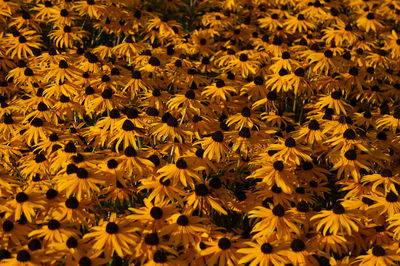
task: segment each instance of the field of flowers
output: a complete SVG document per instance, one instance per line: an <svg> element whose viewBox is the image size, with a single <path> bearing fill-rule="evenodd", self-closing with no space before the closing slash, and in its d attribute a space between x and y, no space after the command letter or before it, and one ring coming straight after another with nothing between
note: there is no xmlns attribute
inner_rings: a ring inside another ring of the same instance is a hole
<svg viewBox="0 0 400 266"><path fill-rule="evenodd" d="M400 0L83 0L0 0L0 265L162 265L166 266L191 265L289 265L392 265L400 263Z"/></svg>

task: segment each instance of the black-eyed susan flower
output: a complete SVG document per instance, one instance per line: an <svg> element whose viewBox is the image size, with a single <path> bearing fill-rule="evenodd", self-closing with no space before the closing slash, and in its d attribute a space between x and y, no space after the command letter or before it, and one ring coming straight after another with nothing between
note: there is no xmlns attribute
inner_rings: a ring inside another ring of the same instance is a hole
<svg viewBox="0 0 400 266"><path fill-rule="evenodd" d="M347 211L341 203L335 203L333 206L331 211L322 211L322 213L314 215L310 220L317 220L316 226L316 230L323 229L322 233L325 235L329 233L336 235L339 233L343 236L344 232L350 235L354 232L357 232L359 229L359 221L357 217L354 213Z"/></svg>
<svg viewBox="0 0 400 266"><path fill-rule="evenodd" d="M154 230L163 228L167 223L167 219L173 214L174 210L174 206L169 206L167 199L155 201L154 203L150 202L148 199L144 199L145 206L140 208L129 208L134 214L127 216L127 220L128 219L139 222L146 228L153 231Z"/></svg>
<svg viewBox="0 0 400 266"><path fill-rule="evenodd" d="M206 225L204 225L205 219L197 216L191 216L188 211L184 213L178 213L171 216L170 220L168 225L161 229L161 234L163 235L167 234L170 235L170 241L175 245L182 245L187 248L191 245L195 246L208 232Z"/></svg>
<svg viewBox="0 0 400 266"><path fill-rule="evenodd" d="M93 250L99 254L104 252L105 256L108 257L112 256L115 252L122 257L127 254L130 254L129 244L133 244L137 241L137 237L135 233L138 229L129 225L131 224L125 219L118 219L115 213L113 213L108 221L103 221L97 226L93 228L93 232L84 235L84 239L88 239L93 245Z"/></svg>
<svg viewBox="0 0 400 266"><path fill-rule="evenodd" d="M202 256L207 256L206 261L209 264L214 264L218 263L220 265L233 265L236 260L237 262L241 255L237 254L237 250L243 245L238 237L239 236L228 236L230 235L224 236L223 234L219 234L219 236L212 240L205 243L206 247L208 245L205 249L201 251Z"/></svg>
<svg viewBox="0 0 400 266"><path fill-rule="evenodd" d="M180 158L173 164L168 164L161 168L157 171L159 174L158 179L163 181L170 180L174 184L179 181L185 187L189 186L193 187L195 183L194 181L200 182L200 178L194 170L191 165L194 162L191 160L189 161L184 158Z"/></svg>
<svg viewBox="0 0 400 266"><path fill-rule="evenodd" d="M259 237L269 237L274 234L276 230L277 238L280 239L286 240L290 239L292 234L299 235L300 231L297 225L294 223L292 214L286 211L282 205L278 204L272 207L272 209L261 206L256 207L251 211L249 213L249 217L259 219L259 220L254 226L252 231Z"/></svg>
<svg viewBox="0 0 400 266"><path fill-rule="evenodd" d="M387 264L391 264L400 259L393 248L389 247L383 247L380 245L376 245L369 249L366 255L361 255L356 258L355 262L359 263L361 265L372 265Z"/></svg>
<svg viewBox="0 0 400 266"><path fill-rule="evenodd" d="M25 191L20 191L15 194L15 198L7 202L4 207L5 207L6 217L13 216L16 222L23 216L30 222L32 222L36 215L36 210L40 209L44 209L45 202L41 195L37 192Z"/></svg>
<svg viewBox="0 0 400 266"><path fill-rule="evenodd" d="M217 131L213 133L212 132L211 137L204 138L204 140L198 142L202 147L204 151L204 157L209 159L211 160L215 159L218 162L223 158L227 156L228 148L227 144L224 141L224 133L220 131Z"/></svg>
<svg viewBox="0 0 400 266"><path fill-rule="evenodd" d="M254 240L256 241L248 242L243 243L246 247L238 250L238 254L239 252L245 255L240 259L240 263L251 263L248 265L266 265L275 264L273 265L283 264L287 261L286 257L282 253L282 247L278 246L276 241L268 242L267 238L258 238Z"/></svg>

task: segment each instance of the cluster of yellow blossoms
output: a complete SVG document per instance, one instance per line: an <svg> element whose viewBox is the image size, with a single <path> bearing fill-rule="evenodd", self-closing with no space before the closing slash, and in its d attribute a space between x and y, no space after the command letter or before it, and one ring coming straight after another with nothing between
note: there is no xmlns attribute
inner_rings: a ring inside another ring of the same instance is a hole
<svg viewBox="0 0 400 266"><path fill-rule="evenodd" d="M400 0L394 0L115 0L0 0L0 265L251 265L391 265L400 263Z"/></svg>

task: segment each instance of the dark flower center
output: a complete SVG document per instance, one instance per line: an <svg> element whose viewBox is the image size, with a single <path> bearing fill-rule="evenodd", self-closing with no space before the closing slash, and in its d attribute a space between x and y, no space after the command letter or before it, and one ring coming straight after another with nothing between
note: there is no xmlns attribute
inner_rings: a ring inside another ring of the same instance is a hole
<svg viewBox="0 0 400 266"><path fill-rule="evenodd" d="M385 248L383 248L379 245L377 245L373 247L372 252L373 255L378 257L380 256L384 256L386 253L384 249Z"/></svg>
<svg viewBox="0 0 400 266"><path fill-rule="evenodd" d="M296 146L296 141L291 137L290 137L286 139L285 142L285 146L289 148L292 148Z"/></svg>
<svg viewBox="0 0 400 266"><path fill-rule="evenodd" d="M376 16L372 13L368 13L366 17L367 17L368 20L373 20L375 17Z"/></svg>
<svg viewBox="0 0 400 266"><path fill-rule="evenodd" d="M171 183L170 179L165 180L161 178L159 181L160 184L166 187L168 187Z"/></svg>
<svg viewBox="0 0 400 266"><path fill-rule="evenodd" d="M71 236L71 237L68 238L66 242L67 247L70 248L76 248L78 246L78 242L77 239Z"/></svg>
<svg viewBox="0 0 400 266"><path fill-rule="evenodd" d="M182 68L182 64L183 65L181 60L179 59L177 59L174 64L175 66L180 68L181 66Z"/></svg>
<svg viewBox="0 0 400 266"><path fill-rule="evenodd" d="M95 92L94 88L90 86L89 86L85 88L85 94L88 95L93 95Z"/></svg>
<svg viewBox="0 0 400 266"><path fill-rule="evenodd" d="M235 197L240 201L243 201L247 199L246 193L244 191L240 190L236 190L234 193Z"/></svg>
<svg viewBox="0 0 400 266"><path fill-rule="evenodd" d="M278 194L282 193L282 189L278 186L275 184L274 184L271 189L272 192L276 194Z"/></svg>
<svg viewBox="0 0 400 266"><path fill-rule="evenodd" d="M341 92L339 91L335 91L331 93L331 97L336 100L340 99L341 97Z"/></svg>
<svg viewBox="0 0 400 266"><path fill-rule="evenodd" d="M146 114L150 116L157 116L159 115L159 111L155 108L154 107L150 107L146 110Z"/></svg>
<svg viewBox="0 0 400 266"><path fill-rule="evenodd" d="M101 81L104 82L108 82L112 79L107 75L103 75L101 78Z"/></svg>
<svg viewBox="0 0 400 266"><path fill-rule="evenodd" d="M79 263L79 266L92 266L92 262L90 258L85 256L81 258L78 263Z"/></svg>
<svg viewBox="0 0 400 266"><path fill-rule="evenodd" d="M118 225L114 222L109 222L106 227L106 232L110 234L114 234L118 233L119 229Z"/></svg>
<svg viewBox="0 0 400 266"><path fill-rule="evenodd" d="M309 211L309 207L308 203L304 201L301 201L297 203L296 208L299 212L304 212L304 213Z"/></svg>
<svg viewBox="0 0 400 266"><path fill-rule="evenodd" d="M248 107L244 107L241 112L241 115L244 117L250 117L251 115L251 109Z"/></svg>
<svg viewBox="0 0 400 266"><path fill-rule="evenodd" d="M17 253L17 258L16 256L17 261L22 262L26 262L30 260L31 258L31 257L30 253L26 250L22 250Z"/></svg>
<svg viewBox="0 0 400 266"><path fill-rule="evenodd" d="M308 126L309 129L312 130L319 130L320 128L320 126L317 120L313 119L314 120L311 120Z"/></svg>
<svg viewBox="0 0 400 266"><path fill-rule="evenodd" d="M107 166L109 169L113 169L117 168L118 164L118 163L115 159L111 159L107 161Z"/></svg>
<svg viewBox="0 0 400 266"><path fill-rule="evenodd" d="M214 178L210 180L209 184L212 188L217 189L221 188L222 187L222 183L220 179L221 178Z"/></svg>
<svg viewBox="0 0 400 266"><path fill-rule="evenodd" d="M392 202L390 203L396 202L398 201L398 197L395 193L391 192L389 192L386 196L386 198L385 196L387 202Z"/></svg>
<svg viewBox="0 0 400 266"><path fill-rule="evenodd" d="M296 76L300 77L304 77L305 75L305 70L302 68L297 68L294 73Z"/></svg>
<svg viewBox="0 0 400 266"><path fill-rule="evenodd" d="M184 215L180 215L177 220L177 224L181 226L187 226L189 224L189 220L187 216Z"/></svg>
<svg viewBox="0 0 400 266"><path fill-rule="evenodd" d="M276 216L279 217L283 217L285 214L285 210L283 206L279 204L273 207L275 208L272 209L272 213Z"/></svg>
<svg viewBox="0 0 400 266"><path fill-rule="evenodd" d="M348 60L352 59L351 58L351 53L348 51L347 51L342 55L343 59Z"/></svg>
<svg viewBox="0 0 400 266"><path fill-rule="evenodd" d="M192 119L192 122L197 123L204 120L203 119L202 117L198 115L194 115Z"/></svg>
<svg viewBox="0 0 400 266"><path fill-rule="evenodd" d="M179 124L177 119L175 117L171 116L170 116L167 121L167 125L171 127L175 127L174 128L178 127Z"/></svg>
<svg viewBox="0 0 400 266"><path fill-rule="evenodd" d="M45 103L41 102L38 104L37 110L40 111L47 111L48 109L48 107Z"/></svg>
<svg viewBox="0 0 400 266"><path fill-rule="evenodd" d="M46 194L46 198L50 200L54 198L58 195L58 191L55 190L50 188L50 189L47 190Z"/></svg>
<svg viewBox="0 0 400 266"><path fill-rule="evenodd" d="M198 196L207 196L209 193L208 187L204 184L197 184L195 187L195 194Z"/></svg>
<svg viewBox="0 0 400 266"><path fill-rule="evenodd" d="M131 146L129 146L125 148L124 152L125 156L130 157L135 157L137 154L136 150Z"/></svg>
<svg viewBox="0 0 400 266"><path fill-rule="evenodd" d="M212 139L216 142L223 142L224 138L224 136L222 132L221 131L217 131L212 134Z"/></svg>
<svg viewBox="0 0 400 266"><path fill-rule="evenodd" d="M152 218L157 219L157 220L162 218L163 214L163 210L161 208L157 207L152 207L150 211L150 214Z"/></svg>
<svg viewBox="0 0 400 266"><path fill-rule="evenodd" d="M78 168L76 173L77 177L81 179L85 179L88 178L89 174L87 170L84 168Z"/></svg>
<svg viewBox="0 0 400 266"><path fill-rule="evenodd" d="M59 223L60 222L54 219L53 219L49 221L48 224L48 229L51 230L56 230L60 228L61 224Z"/></svg>
<svg viewBox="0 0 400 266"><path fill-rule="evenodd" d="M130 121L131 120L126 119L123 124L122 127L123 130L126 131L133 131L135 128L134 124Z"/></svg>
<svg viewBox="0 0 400 266"><path fill-rule="evenodd" d="M160 244L159 243L159 238L157 233L156 232L154 233L146 234L144 240L147 245L152 245L152 246Z"/></svg>
<svg viewBox="0 0 400 266"><path fill-rule="evenodd" d="M66 33L68 33L72 32L72 28L69 26L67 25L63 27L63 31Z"/></svg>
<svg viewBox="0 0 400 266"><path fill-rule="evenodd" d="M4 259L6 259L11 258L11 254L8 250L4 249L0 249L0 261Z"/></svg>
<svg viewBox="0 0 400 266"><path fill-rule="evenodd" d="M261 245L261 249L262 253L267 254L268 254L272 253L273 249L273 246L272 245L268 243L265 243Z"/></svg>
<svg viewBox="0 0 400 266"><path fill-rule="evenodd" d="M296 239L291 242L291 249L295 252L300 252L304 250L305 248L305 243L300 239Z"/></svg>
<svg viewBox="0 0 400 266"><path fill-rule="evenodd" d="M161 162L160 161L159 157L156 155L154 154L150 156L149 155L148 160L150 160L155 166L159 166Z"/></svg>
<svg viewBox="0 0 400 266"><path fill-rule="evenodd" d="M381 176L384 177L392 177L393 175L391 170L389 169L383 169L381 172Z"/></svg>
<svg viewBox="0 0 400 266"><path fill-rule="evenodd" d="M344 155L347 160L356 160L357 158L357 154L355 150L353 149L346 151Z"/></svg>
<svg viewBox="0 0 400 266"><path fill-rule="evenodd" d="M345 210L342 204L338 203L335 203L333 206L333 210L332 208L333 213L340 215L340 214L344 214L345 212Z"/></svg>
<svg viewBox="0 0 400 266"><path fill-rule="evenodd" d="M175 162L177 163L175 164L178 169L185 169L187 168L187 164L185 160L183 159L179 159Z"/></svg>
<svg viewBox="0 0 400 266"><path fill-rule="evenodd" d="M333 16L338 16L339 15L339 11L335 8L331 8L330 10L330 14Z"/></svg>
<svg viewBox="0 0 400 266"><path fill-rule="evenodd" d="M148 63L153 66L160 66L161 64L160 60L156 57L153 56L149 59Z"/></svg>
<svg viewBox="0 0 400 266"><path fill-rule="evenodd" d="M334 57L333 56L333 52L330 50L326 50L324 53L325 57L330 58Z"/></svg>
<svg viewBox="0 0 400 266"><path fill-rule="evenodd" d="M70 98L64 95L61 95L60 98L60 102L65 103L70 102Z"/></svg>
<svg viewBox="0 0 400 266"><path fill-rule="evenodd" d="M67 153L75 153L76 151L76 147L72 141L70 141L65 145L64 150Z"/></svg>
<svg viewBox="0 0 400 266"><path fill-rule="evenodd" d="M387 134L384 132L382 131L377 134L377 139L381 140L385 141L383 140L387 140Z"/></svg>
<svg viewBox="0 0 400 266"><path fill-rule="evenodd" d="M248 55L246 54L240 54L239 59L240 61L244 62L248 61Z"/></svg>
<svg viewBox="0 0 400 266"><path fill-rule="evenodd" d="M353 67L349 70L349 74L353 76L357 76L359 73L359 71L357 67Z"/></svg>
<svg viewBox="0 0 400 266"><path fill-rule="evenodd" d="M70 163L72 164L68 164L66 169L66 173L69 174L77 173L78 169L78 167L74 164Z"/></svg>
<svg viewBox="0 0 400 266"><path fill-rule="evenodd" d="M64 69L68 68L68 64L65 60L61 60L59 63L59 68Z"/></svg>
<svg viewBox="0 0 400 266"><path fill-rule="evenodd" d="M6 220L3 222L2 229L3 227L3 231L8 232L12 231L14 227L14 226L13 222L9 221L10 220Z"/></svg>
<svg viewBox="0 0 400 266"><path fill-rule="evenodd" d="M75 209L79 207L79 201L75 198L77 197L70 196L65 202L65 206L70 209Z"/></svg>
<svg viewBox="0 0 400 266"><path fill-rule="evenodd" d="M21 37L20 35L18 39L20 43L26 43L27 41L27 39L23 36L21 34Z"/></svg>
<svg viewBox="0 0 400 266"><path fill-rule="evenodd" d="M216 82L216 86L217 88L221 88L225 86L225 82L223 80L219 79L217 79Z"/></svg>
<svg viewBox="0 0 400 266"><path fill-rule="evenodd" d="M16 196L16 200L18 203L22 203L28 201L29 198L27 194L23 192L19 192Z"/></svg>
<svg viewBox="0 0 400 266"><path fill-rule="evenodd" d="M62 9L60 12L60 15L63 17L67 17L69 13L66 9Z"/></svg>
<svg viewBox="0 0 400 266"><path fill-rule="evenodd" d="M303 162L303 167L302 165L303 169L303 170L307 171L313 169L313 164L310 162Z"/></svg>
<svg viewBox="0 0 400 266"><path fill-rule="evenodd" d="M257 85L263 85L264 83L264 78L260 76L256 76L254 79L254 84Z"/></svg>
<svg viewBox="0 0 400 266"><path fill-rule="evenodd" d="M102 98L107 99L111 99L113 95L113 93L114 93L112 89L105 89L102 93L102 95L101 93Z"/></svg>
<svg viewBox="0 0 400 266"><path fill-rule="evenodd" d="M249 138L251 137L251 133L249 128L245 127L243 127L239 132L239 136L243 138Z"/></svg>
<svg viewBox="0 0 400 266"><path fill-rule="evenodd" d="M193 90L189 89L185 94L185 97L188 99L195 99L195 92Z"/></svg>
<svg viewBox="0 0 400 266"><path fill-rule="evenodd" d="M132 78L135 79L141 79L142 77L141 76L141 72L137 70L134 70L132 73ZM159 94L158 96L160 96ZM154 96L154 93L153 94Z"/></svg>
<svg viewBox="0 0 400 266"><path fill-rule="evenodd" d="M167 262L167 256L163 250L158 250L154 253L153 257L153 261L156 263L163 263Z"/></svg>
<svg viewBox="0 0 400 266"><path fill-rule="evenodd" d="M119 118L120 116L120 112L116 109L112 109L110 112L110 118L115 119Z"/></svg>
<svg viewBox="0 0 400 266"><path fill-rule="evenodd" d="M30 123L32 126L37 127L41 127L43 126L43 122L42 119L35 117Z"/></svg>
<svg viewBox="0 0 400 266"><path fill-rule="evenodd" d="M356 134L354 130L352 129L346 129L344 133L343 132L343 137L348 140L352 140L356 138Z"/></svg>
<svg viewBox="0 0 400 266"><path fill-rule="evenodd" d="M281 76L284 76L289 74L288 70L284 68L281 68L278 73L280 77Z"/></svg>
<svg viewBox="0 0 400 266"><path fill-rule="evenodd" d="M231 246L231 241L227 238L224 237L222 238L218 241L218 247L223 250L226 250L230 248Z"/></svg>
<svg viewBox="0 0 400 266"><path fill-rule="evenodd" d="M274 169L278 171L282 171L284 169L284 165L282 161L278 160L279 161L275 161L273 164Z"/></svg>
<svg viewBox="0 0 400 266"><path fill-rule="evenodd" d="M12 124L14 123L14 121L11 114L4 114L4 124L9 124L7 125Z"/></svg>
<svg viewBox="0 0 400 266"><path fill-rule="evenodd" d="M29 241L28 246L29 250L33 251L41 249L42 246L40 240L38 239L31 239L33 240Z"/></svg>

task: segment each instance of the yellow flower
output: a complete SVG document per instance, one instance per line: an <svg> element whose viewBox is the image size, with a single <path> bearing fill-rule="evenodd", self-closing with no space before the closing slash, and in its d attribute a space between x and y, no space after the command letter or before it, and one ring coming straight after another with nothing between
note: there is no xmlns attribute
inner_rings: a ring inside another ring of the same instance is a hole
<svg viewBox="0 0 400 266"><path fill-rule="evenodd" d="M115 213L113 213L108 221L100 221L99 225L91 228L91 232L84 235L84 239L89 239L90 243L92 243L92 248L99 255L104 252L104 255L108 258L112 256L115 251L118 256L123 257L124 255L131 254L131 249L130 251L129 245L134 245L137 240L137 236L135 233L139 229L133 226L128 220L124 219L118 219Z"/></svg>

